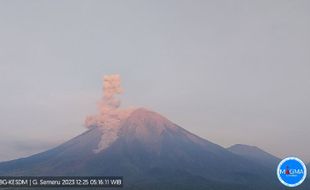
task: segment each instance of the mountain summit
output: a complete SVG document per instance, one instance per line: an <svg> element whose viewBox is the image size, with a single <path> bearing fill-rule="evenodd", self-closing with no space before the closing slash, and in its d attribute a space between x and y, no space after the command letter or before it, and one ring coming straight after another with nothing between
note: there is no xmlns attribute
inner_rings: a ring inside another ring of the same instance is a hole
<svg viewBox="0 0 310 190"><path fill-rule="evenodd" d="M131 111L129 116L123 119L113 138L113 142L109 140L109 136L107 130L102 130L102 126L93 126L88 130L82 134L55 148L26 158L0 163L0 175L21 175L62 176L66 175L73 176L77 175L84 176L124 176L124 189L230 189L234 188L239 189L276 189L278 186L275 171L265 166L258 162L234 153L220 146L195 135L175 124L159 114L142 108ZM108 146L104 149L97 152L99 143L109 141Z"/></svg>

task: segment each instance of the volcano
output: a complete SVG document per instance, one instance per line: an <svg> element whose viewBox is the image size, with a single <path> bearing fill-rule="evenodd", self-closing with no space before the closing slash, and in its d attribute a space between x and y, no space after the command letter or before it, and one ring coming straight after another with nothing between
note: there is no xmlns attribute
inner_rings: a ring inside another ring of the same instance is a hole
<svg viewBox="0 0 310 190"><path fill-rule="evenodd" d="M215 189L219 190L224 189L281 189L282 186L278 183L274 170L258 161L233 152L191 133L170 121L159 114L143 108L135 110L126 118L122 122L121 126L117 129L116 136L112 142L109 135L101 134L108 131L102 130L101 127L94 125L82 134L53 149L25 158L0 163L0 176L46 176L123 176L124 180L124 189ZM105 141L105 137L107 142L111 142L106 148L100 151L96 151L100 142Z"/></svg>

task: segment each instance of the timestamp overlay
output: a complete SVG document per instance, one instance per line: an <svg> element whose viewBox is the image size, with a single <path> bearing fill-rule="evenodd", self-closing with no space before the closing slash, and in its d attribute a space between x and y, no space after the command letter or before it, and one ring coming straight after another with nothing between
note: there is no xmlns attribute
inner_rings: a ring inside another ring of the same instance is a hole
<svg viewBox="0 0 310 190"><path fill-rule="evenodd" d="M17 187L21 188L24 187L61 187L88 187L86 188L93 187L123 187L123 177L121 176L84 176L47 176L0 176L0 188Z"/></svg>

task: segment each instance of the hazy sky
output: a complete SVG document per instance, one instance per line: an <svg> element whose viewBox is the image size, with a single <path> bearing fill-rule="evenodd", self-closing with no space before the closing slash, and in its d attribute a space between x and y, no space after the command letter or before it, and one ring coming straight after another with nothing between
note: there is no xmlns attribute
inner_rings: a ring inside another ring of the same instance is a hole
<svg viewBox="0 0 310 190"><path fill-rule="evenodd" d="M294 155L310 162L310 34L310 1L271 0L241 1L173 0L151 1L79 1L75 0L69 1L6 1L2 0L0 7L0 161L28 155L53 147L85 131L83 124L85 116L96 112L96 101L102 96L102 75L117 73L121 75L125 93L122 97L124 104L145 107L159 112L177 124L198 135L225 147L238 143L255 145L280 157Z"/></svg>

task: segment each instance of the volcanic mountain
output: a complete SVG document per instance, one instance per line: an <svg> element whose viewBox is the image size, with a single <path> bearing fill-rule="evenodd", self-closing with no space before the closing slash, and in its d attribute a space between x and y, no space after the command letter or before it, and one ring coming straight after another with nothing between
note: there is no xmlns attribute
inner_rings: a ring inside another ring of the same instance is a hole
<svg viewBox="0 0 310 190"><path fill-rule="evenodd" d="M99 126L92 126L89 130L82 134L53 149L25 158L0 163L0 175L18 176L23 175L31 176L35 175L44 176L62 176L66 175L73 176L124 176L124 189L196 189L215 189L219 190L224 189L247 189L251 190L260 189L282 189L276 177L275 170L271 169L255 159L250 159L242 155L234 153L222 147L197 136L171 122L162 116L154 112L141 108L135 110L123 121L117 132L117 138L108 147L101 151L96 151L100 142L106 140L100 138L110 138L106 135L102 135L103 131Z"/></svg>

